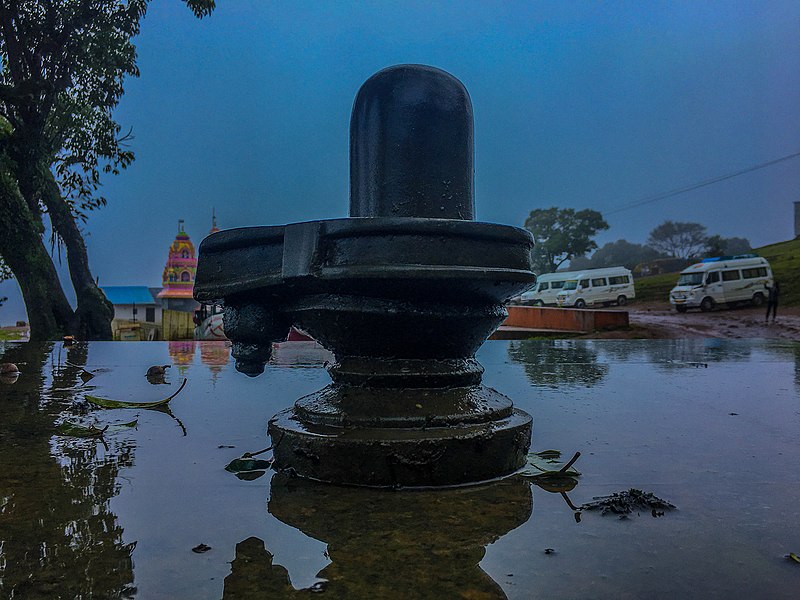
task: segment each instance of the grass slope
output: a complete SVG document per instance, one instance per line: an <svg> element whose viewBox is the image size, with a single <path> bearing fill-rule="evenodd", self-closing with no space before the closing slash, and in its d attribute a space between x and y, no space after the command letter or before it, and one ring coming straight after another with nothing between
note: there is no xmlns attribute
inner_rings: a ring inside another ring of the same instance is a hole
<svg viewBox="0 0 800 600"><path fill-rule="evenodd" d="M780 283L781 287L780 304L787 306L793 306L800 305L800 238L770 245L755 249L754 252L768 260L772 268L775 277ZM657 302L668 303L670 289L676 284L678 273L670 273L639 278L635 280L637 302Z"/></svg>

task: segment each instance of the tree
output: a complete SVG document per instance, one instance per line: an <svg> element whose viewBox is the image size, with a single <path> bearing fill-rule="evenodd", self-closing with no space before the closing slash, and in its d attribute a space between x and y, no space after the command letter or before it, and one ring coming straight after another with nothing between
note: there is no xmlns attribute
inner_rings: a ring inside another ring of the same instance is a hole
<svg viewBox="0 0 800 600"><path fill-rule="evenodd" d="M117 173L133 161L133 153L125 147L126 138L112 115L124 92L123 84L126 76L138 76L135 47L131 40L138 32L150 0L0 0L0 200L0 255L19 283L28 311L32 339L51 339L70 332L88 340L110 338L113 308L96 285L89 269L87 252L79 225L87 219L89 212L106 204L106 199L98 193L102 173ZM52 245L66 252L71 282L77 296L77 309L73 311L66 299L44 241L45 214L51 223ZM206 16L214 9L214 0L183 0L198 17Z"/></svg>
<svg viewBox="0 0 800 600"><path fill-rule="evenodd" d="M729 238L724 238L719 235L713 235L706 239L706 245L705 254L710 257L729 256L750 252L752 248L748 240L744 238L735 237Z"/></svg>
<svg viewBox="0 0 800 600"><path fill-rule="evenodd" d="M654 250L670 257L683 258L692 258L702 253L705 249L707 241L706 227L698 223L690 223L666 221L651 231L646 245Z"/></svg>
<svg viewBox="0 0 800 600"><path fill-rule="evenodd" d="M631 243L621 238L615 242L611 242L598 249L592 256L592 267L599 268L624 265L627 269L631 269L644 262L648 262L663 257L663 254L647 246L641 244Z"/></svg>
<svg viewBox="0 0 800 600"><path fill-rule="evenodd" d="M548 209L536 209L531 212L525 223L525 228L532 233L536 245L533 252L534 268L539 273L554 272L565 262L577 256L581 256L598 247L593 238L599 231L608 229L608 225L599 212L589 209L578 211L571 209L560 209L553 207Z"/></svg>

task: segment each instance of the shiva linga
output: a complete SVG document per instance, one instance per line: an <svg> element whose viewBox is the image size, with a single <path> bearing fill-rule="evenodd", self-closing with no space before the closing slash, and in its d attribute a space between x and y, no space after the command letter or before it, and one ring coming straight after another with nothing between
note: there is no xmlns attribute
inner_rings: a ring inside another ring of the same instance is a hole
<svg viewBox="0 0 800 600"><path fill-rule="evenodd" d="M350 217L273 226L239 228L213 233L201 243L194 295L200 303L224 305L224 332L232 342L237 370L252 375L262 373L273 343L284 340L292 326L306 332L334 354L335 362L327 367L332 383L276 415L269 423L275 468L298 476L338 484L387 487L455 485L485 481L512 473L524 464L530 444L532 418L514 407L509 398L481 384L483 370L474 353L507 316L503 303L531 286L536 278L531 269L532 235L520 228L474 221L473 115L470 98L462 82L442 70L422 65L399 65L379 71L363 84L355 98L350 125Z"/></svg>

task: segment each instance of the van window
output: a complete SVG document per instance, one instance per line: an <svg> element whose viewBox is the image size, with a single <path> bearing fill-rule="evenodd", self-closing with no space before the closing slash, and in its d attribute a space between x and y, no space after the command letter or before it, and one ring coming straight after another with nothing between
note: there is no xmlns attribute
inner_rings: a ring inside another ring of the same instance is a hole
<svg viewBox="0 0 800 600"><path fill-rule="evenodd" d="M551 288L554 289L560 289L564 287L565 282L563 281L553 281L551 284Z"/></svg>
<svg viewBox="0 0 800 600"><path fill-rule="evenodd" d="M760 277L766 277L766 268L764 267L759 268L743 269L742 272L743 278L750 279Z"/></svg>
<svg viewBox="0 0 800 600"><path fill-rule="evenodd" d="M732 270L728 271L722 271L722 281L729 281L736 280L740 279L740 274L738 270Z"/></svg>
<svg viewBox="0 0 800 600"><path fill-rule="evenodd" d="M580 286L584 288L588 288L590 285L590 281L589 279L585 279L580 281Z"/></svg>
<svg viewBox="0 0 800 600"><path fill-rule="evenodd" d="M681 273L678 280L677 285L680 286L687 286L692 285L696 286L702 284L703 277L702 273L693 272L691 273Z"/></svg>
<svg viewBox="0 0 800 600"><path fill-rule="evenodd" d="M539 284L538 291L540 292L549 289L549 284L546 282Z"/></svg>
<svg viewBox="0 0 800 600"><path fill-rule="evenodd" d="M605 286L607 285L606 280L605 278L596 278L591 281L593 287L600 287Z"/></svg>
<svg viewBox="0 0 800 600"><path fill-rule="evenodd" d="M719 282L720 278L720 272L718 271L713 271L708 274L706 281L707 284L715 283Z"/></svg>
<svg viewBox="0 0 800 600"><path fill-rule="evenodd" d="M625 284L629 283L629 276L625 275L626 276L621 276L609 277L609 284L612 285L616 285Z"/></svg>

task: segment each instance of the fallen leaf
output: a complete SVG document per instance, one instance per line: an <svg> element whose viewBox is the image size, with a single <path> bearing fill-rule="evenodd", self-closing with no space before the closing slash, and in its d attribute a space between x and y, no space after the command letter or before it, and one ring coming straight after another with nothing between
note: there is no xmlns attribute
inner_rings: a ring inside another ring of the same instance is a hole
<svg viewBox="0 0 800 600"><path fill-rule="evenodd" d="M261 470L257 471L251 471L239 472L235 473L236 477L241 480L250 481L257 479L264 475L266 471Z"/></svg>
<svg viewBox="0 0 800 600"><path fill-rule="evenodd" d="M121 401L96 397L86 394L85 399L95 405L105 408L130 408L149 409L161 407L169 403L174 397L178 395L187 383L187 379L184 379L181 385L175 393L164 399L158 401L141 403Z"/></svg>
<svg viewBox="0 0 800 600"><path fill-rule="evenodd" d="M171 367L171 365L164 365L160 366L156 365L148 368L146 373L146 377L151 377L162 376L166 374L166 369Z"/></svg>
<svg viewBox="0 0 800 600"><path fill-rule="evenodd" d="M102 429L98 429L93 424L88 427L79 424L68 422L62 422L57 428L58 435L85 438L89 438L102 437L107 430L108 426Z"/></svg>
<svg viewBox="0 0 800 600"><path fill-rule="evenodd" d="M563 464L558 461L561 455L560 451L551 450L547 450L537 453L528 454L526 466L520 472L521 475L531 478L544 477L542 476L551 477L557 475L561 476L574 477L580 476L580 473L571 466L580 454L578 452L568 463Z"/></svg>
<svg viewBox="0 0 800 600"><path fill-rule="evenodd" d="M797 563L800 563L800 556L799 556L793 552L791 552L785 557Z"/></svg>
<svg viewBox="0 0 800 600"><path fill-rule="evenodd" d="M233 473L249 472L269 469L272 465L272 461L263 460L248 458L237 458L230 462L225 468L226 471Z"/></svg>
<svg viewBox="0 0 800 600"><path fill-rule="evenodd" d="M92 438L101 437L105 434L111 433L123 429L136 427L138 423L138 419L133 421L111 425L107 425L101 429L92 424L87 427L78 423L66 421L60 424L57 428L58 435L85 438Z"/></svg>

